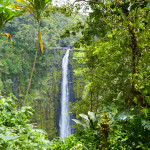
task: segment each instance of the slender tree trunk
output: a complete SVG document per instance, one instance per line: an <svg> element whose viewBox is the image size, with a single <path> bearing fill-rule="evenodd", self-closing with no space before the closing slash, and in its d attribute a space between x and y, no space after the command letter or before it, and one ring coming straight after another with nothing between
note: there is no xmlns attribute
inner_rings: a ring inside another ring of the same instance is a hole
<svg viewBox="0 0 150 150"><path fill-rule="evenodd" d="M97 114L99 103L99 88L97 88L97 94L96 107L96 112Z"/></svg>
<svg viewBox="0 0 150 150"><path fill-rule="evenodd" d="M92 68L90 72L91 72L91 81L90 81L92 84L90 87L90 109L91 113L93 110L93 76L94 72Z"/></svg>
<svg viewBox="0 0 150 150"><path fill-rule="evenodd" d="M28 85L25 97L23 104L23 108L24 107L28 94L30 87L33 74L33 73L35 66L37 56L39 44L39 40L40 30L40 20L38 23L38 38L36 48L36 53L35 54L34 61L31 73Z"/></svg>
<svg viewBox="0 0 150 150"><path fill-rule="evenodd" d="M132 45L131 43L132 53L132 89L130 90L135 91L135 81L134 76L137 71L136 66L137 68L136 64L137 60L136 62L136 57L137 55L136 54L138 53L137 40L136 32L134 28L130 26L129 29L130 32L132 36L131 37Z"/></svg>
<svg viewBox="0 0 150 150"><path fill-rule="evenodd" d="M90 109L92 113L93 107L93 96L92 87L90 88L90 92L91 98L90 96L91 108Z"/></svg>

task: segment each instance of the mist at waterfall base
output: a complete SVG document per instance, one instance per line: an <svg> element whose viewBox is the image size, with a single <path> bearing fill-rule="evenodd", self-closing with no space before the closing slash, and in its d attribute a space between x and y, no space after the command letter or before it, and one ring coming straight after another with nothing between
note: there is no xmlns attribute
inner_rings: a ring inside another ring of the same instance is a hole
<svg viewBox="0 0 150 150"><path fill-rule="evenodd" d="M69 49L68 49L65 54L62 61L62 77L61 94L61 112L59 124L60 130L60 137L64 138L69 136L70 134L71 136L71 131L70 118L70 114L68 113L69 107L68 108L69 102L69 86L68 75L69 69L68 71L69 61Z"/></svg>

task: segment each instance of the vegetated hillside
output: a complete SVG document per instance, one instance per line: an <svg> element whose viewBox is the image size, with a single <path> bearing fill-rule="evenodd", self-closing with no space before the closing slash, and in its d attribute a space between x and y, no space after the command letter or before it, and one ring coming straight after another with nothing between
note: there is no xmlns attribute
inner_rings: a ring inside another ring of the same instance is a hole
<svg viewBox="0 0 150 150"><path fill-rule="evenodd" d="M32 106L34 115L33 116L32 122L37 123L38 128L46 129L49 135L49 139L55 137L58 133L59 108L60 96L61 68L62 58L65 51L63 50L57 50L55 48L72 46L74 42L78 39L79 35L63 39L60 38L61 33L71 24L75 21L74 17L66 17L62 14L57 13L50 15L52 16L43 18L41 22L41 32L43 37L43 41L44 51L43 55L41 56L39 51L31 85L31 86L26 104ZM13 20L13 21L9 23L3 28L3 32L9 33L12 37L13 42L6 41L6 37L0 37L0 41L1 45L0 50L0 84L1 94L5 96L9 95L9 93L13 93L17 97L18 101L18 107L22 106L23 101L27 87L32 66L34 58L36 41L37 41L37 34L38 26L35 20L32 15L27 15L27 17L22 16ZM78 20L80 18L84 18L84 16L78 16Z"/></svg>

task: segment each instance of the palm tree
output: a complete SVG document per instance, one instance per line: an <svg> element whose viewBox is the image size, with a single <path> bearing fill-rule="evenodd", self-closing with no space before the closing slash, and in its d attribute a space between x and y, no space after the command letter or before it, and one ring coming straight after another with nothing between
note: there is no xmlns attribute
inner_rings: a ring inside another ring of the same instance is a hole
<svg viewBox="0 0 150 150"><path fill-rule="evenodd" d="M49 5L50 4L52 4L52 0L16 0L16 1L21 3L23 5L19 6L15 6L16 9L20 9L22 8L26 11L33 15L36 19L38 23L38 39L37 43L35 56L33 65L29 81L25 97L23 104L24 107L27 97L29 91L32 78L34 67L35 69L35 64L37 56L38 48L40 44L40 46L41 56L43 52L42 37L40 30L40 24L41 16L42 14Z"/></svg>

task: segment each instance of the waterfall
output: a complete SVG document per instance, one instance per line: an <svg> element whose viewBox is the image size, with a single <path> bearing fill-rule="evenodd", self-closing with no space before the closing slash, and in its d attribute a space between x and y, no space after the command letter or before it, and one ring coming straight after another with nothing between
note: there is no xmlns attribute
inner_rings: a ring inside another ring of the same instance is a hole
<svg viewBox="0 0 150 150"><path fill-rule="evenodd" d="M70 118L70 116L68 112L69 98L68 76L68 72L69 56L69 48L66 52L65 56L63 57L62 64L62 79L61 94L61 114L59 123L60 129L60 137L64 138L69 136L71 133Z"/></svg>

